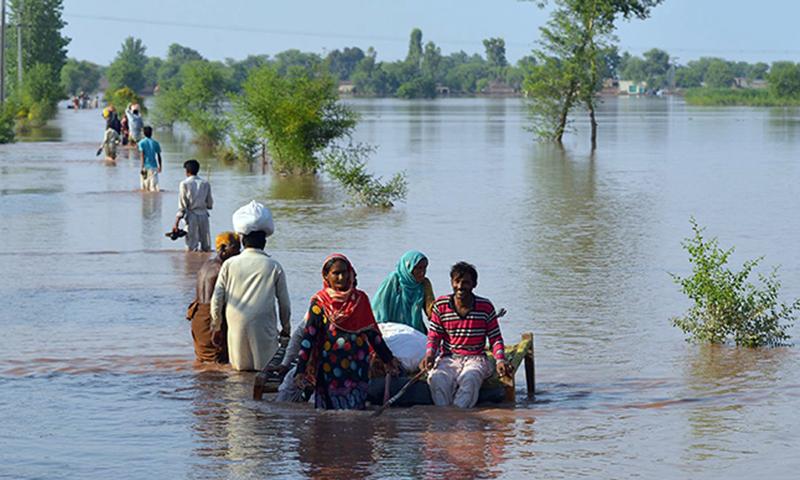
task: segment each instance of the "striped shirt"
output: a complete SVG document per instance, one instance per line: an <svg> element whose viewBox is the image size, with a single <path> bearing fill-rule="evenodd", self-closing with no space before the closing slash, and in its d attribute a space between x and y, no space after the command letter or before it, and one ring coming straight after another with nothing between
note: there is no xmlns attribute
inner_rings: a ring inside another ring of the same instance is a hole
<svg viewBox="0 0 800 480"><path fill-rule="evenodd" d="M497 360L505 360L504 351L504 344L494 307L489 300L475 295L473 308L465 317L461 317L456 310L452 294L438 298L433 305L427 344L428 353L436 354L441 352L443 356L454 354L461 355L479 355L484 353L487 337L494 356Z"/></svg>

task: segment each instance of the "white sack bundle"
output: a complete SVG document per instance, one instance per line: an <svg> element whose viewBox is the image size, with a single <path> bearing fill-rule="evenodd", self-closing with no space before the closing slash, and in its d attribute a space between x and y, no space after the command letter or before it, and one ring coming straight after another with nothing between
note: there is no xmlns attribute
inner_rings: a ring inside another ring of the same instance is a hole
<svg viewBox="0 0 800 480"><path fill-rule="evenodd" d="M271 210L254 200L235 211L232 217L233 228L236 233L244 235L257 231L264 231L268 237L274 233L274 225Z"/></svg>
<svg viewBox="0 0 800 480"><path fill-rule="evenodd" d="M419 364L424 358L426 353L427 337L423 334L412 327L404 324L396 323L380 323L378 325L384 340L391 351L394 355L401 363L407 372L412 372L419 369Z"/></svg>

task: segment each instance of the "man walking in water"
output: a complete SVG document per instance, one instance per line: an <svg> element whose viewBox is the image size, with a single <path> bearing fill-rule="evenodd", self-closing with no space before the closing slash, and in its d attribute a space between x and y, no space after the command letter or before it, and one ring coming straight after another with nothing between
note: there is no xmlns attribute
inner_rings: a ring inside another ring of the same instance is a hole
<svg viewBox="0 0 800 480"><path fill-rule="evenodd" d="M226 260L239 254L240 250L240 243L239 238L234 232L224 232L217 235L215 243L217 255L206 261L198 272L196 286L196 299L190 306L187 313L187 320L191 320L191 329L197 361L201 362L228 363L227 349L224 342L227 325L223 318L220 331L215 342L211 328L211 300L216 282L222 265Z"/></svg>
<svg viewBox="0 0 800 480"><path fill-rule="evenodd" d="M162 161L160 144L156 141L152 139L152 127L147 125L144 129L145 138L138 142L138 148L141 158L140 182L142 191L159 191L158 180L158 175L162 170Z"/></svg>
<svg viewBox="0 0 800 480"><path fill-rule="evenodd" d="M178 230L180 220L183 219L187 226L186 247L188 251L210 251L210 243L209 210L213 208L213 201L210 184L198 176L200 165L196 159L190 159L183 164L187 177L179 184L179 208L177 212L173 232Z"/></svg>
<svg viewBox="0 0 800 480"><path fill-rule="evenodd" d="M274 232L271 214L267 208L254 202L234 212L234 228L242 237L244 252L222 264L211 301L212 331L221 332L222 317L226 319L228 327L227 340L229 359L234 370L257 371L265 367L279 348L275 303L277 299L282 336L290 336L290 302L285 273L281 265L264 251L267 236ZM237 222L237 216L246 218L241 222Z"/></svg>
<svg viewBox="0 0 800 480"><path fill-rule="evenodd" d="M143 119L140 113L138 103L133 105L130 105L126 108L125 113L128 123L130 139L130 144L135 144L142 140L142 132L144 124Z"/></svg>

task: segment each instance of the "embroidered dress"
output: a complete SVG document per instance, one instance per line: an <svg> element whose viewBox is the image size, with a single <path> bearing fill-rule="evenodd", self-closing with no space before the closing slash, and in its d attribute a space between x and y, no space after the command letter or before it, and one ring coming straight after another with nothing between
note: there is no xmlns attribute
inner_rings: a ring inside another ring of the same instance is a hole
<svg viewBox="0 0 800 480"><path fill-rule="evenodd" d="M348 259L344 255L335 254L328 257L322 265L338 259L346 264L349 277L346 289L336 291L325 279L323 266L323 288L312 297L306 320L305 330L300 346L296 375L303 375L308 382L315 385L315 404L317 408L332 409L363 409L366 402L369 377L370 346L387 365L393 360L393 355L383 340L373 315L367 295L356 287L356 273Z"/></svg>
<svg viewBox="0 0 800 480"><path fill-rule="evenodd" d="M392 355L377 329L367 329L357 333L339 329L327 318L322 309L316 302L311 302L303 338L300 345L299 360L296 373L304 374L307 370L309 358L316 358L315 391L315 407L326 409L363 409L367 399L370 344L382 360L387 363L391 361Z"/></svg>

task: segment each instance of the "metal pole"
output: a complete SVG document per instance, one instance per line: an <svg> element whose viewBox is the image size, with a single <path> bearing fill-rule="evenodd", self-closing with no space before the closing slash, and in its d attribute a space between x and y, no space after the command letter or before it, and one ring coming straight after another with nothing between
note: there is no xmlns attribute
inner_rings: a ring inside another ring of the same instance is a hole
<svg viewBox="0 0 800 480"><path fill-rule="evenodd" d="M17 13L17 23L16 27L17 31L17 71L18 83L17 88L22 87L23 77L22 47L22 13L24 8L23 5L23 0L20 0L19 5L19 10Z"/></svg>
<svg viewBox="0 0 800 480"><path fill-rule="evenodd" d="M0 105L4 104L5 98L5 25L5 20L6 0L0 0L3 3L0 7Z"/></svg>

